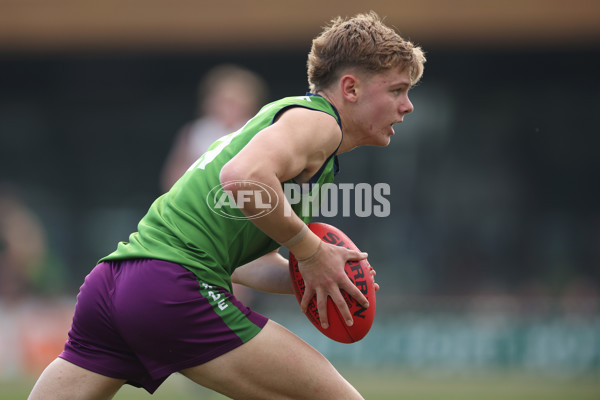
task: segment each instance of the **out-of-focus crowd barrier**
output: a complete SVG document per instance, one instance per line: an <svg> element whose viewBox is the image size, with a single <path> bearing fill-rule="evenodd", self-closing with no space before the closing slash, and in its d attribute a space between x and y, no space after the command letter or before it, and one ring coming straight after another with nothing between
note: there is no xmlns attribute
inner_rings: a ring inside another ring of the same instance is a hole
<svg viewBox="0 0 600 400"><path fill-rule="evenodd" d="M397 313L389 312L389 308L377 315L372 329L363 340L349 345L333 342L318 332L307 320L283 313L274 317L327 356L330 360L341 365L408 369L418 371L432 371L459 372L479 370L517 370L570 377L582 374L597 373L600 377L600 314L583 307L569 311L559 310L552 306L536 307L532 310L493 308L491 310L441 306L437 307L416 307L412 310L400 307Z"/></svg>
<svg viewBox="0 0 600 400"><path fill-rule="evenodd" d="M67 336L75 304L73 300L32 300L9 305L0 304L0 379L4 378L8 379L25 375L37 375L61 352Z"/></svg>
<svg viewBox="0 0 600 400"><path fill-rule="evenodd" d="M394 308L393 304L385 304L378 310L373 328L363 340L352 344L336 343L318 332L301 313L294 299L287 299L282 307L259 310L291 330L314 346L333 362L350 367L366 367L403 368L418 371L444 371L448 373L490 369L520 370L571 377L581 374L600 373L600 313L584 304L566 310L549 305L543 306L486 307L484 302L475 301L468 307L447 302L404 304ZM55 301L31 301L12 307L0 305L0 379L36 375L60 353L67 336L75 303L72 299Z"/></svg>

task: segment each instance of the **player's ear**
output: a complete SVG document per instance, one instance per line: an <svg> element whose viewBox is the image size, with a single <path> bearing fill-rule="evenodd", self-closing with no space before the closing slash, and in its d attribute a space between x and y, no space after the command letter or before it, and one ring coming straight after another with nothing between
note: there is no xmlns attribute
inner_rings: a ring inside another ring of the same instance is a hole
<svg viewBox="0 0 600 400"><path fill-rule="evenodd" d="M343 76L340 80L340 85L343 97L347 100L351 102L356 102L358 93L357 91L359 82L357 76L350 74Z"/></svg>

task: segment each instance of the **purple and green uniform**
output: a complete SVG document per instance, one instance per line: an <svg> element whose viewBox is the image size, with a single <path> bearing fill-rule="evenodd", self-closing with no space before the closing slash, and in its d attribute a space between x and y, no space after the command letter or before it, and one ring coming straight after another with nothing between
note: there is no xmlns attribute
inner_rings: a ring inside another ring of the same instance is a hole
<svg viewBox="0 0 600 400"><path fill-rule="evenodd" d="M85 368L104 375L128 380L130 384L143 387L152 393L171 373L206 362L227 352L253 338L267 322L267 318L242 305L231 293L231 275L235 269L278 248L279 244L263 233L233 204L224 202L220 213L215 212L206 197L220 188L219 174L224 165L243 149L256 134L273 123L280 114L289 108L302 107L330 114L341 125L337 111L322 96L308 95L285 98L266 105L239 130L219 139L199 158L170 190L155 201L127 242L121 242L115 251L102 259L86 279L81 288L69 337L61 357ZM321 185L331 182L337 169L337 159L334 152L309 183ZM302 201L292 205L295 212L308 224L312 216L302 214Z"/></svg>

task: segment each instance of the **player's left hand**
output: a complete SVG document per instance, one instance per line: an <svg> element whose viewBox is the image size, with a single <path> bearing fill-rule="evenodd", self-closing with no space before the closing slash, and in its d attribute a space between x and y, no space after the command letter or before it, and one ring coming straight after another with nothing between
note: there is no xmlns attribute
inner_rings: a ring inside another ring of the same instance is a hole
<svg viewBox="0 0 600 400"><path fill-rule="evenodd" d="M370 273L373 279L375 291L378 291L380 288L379 284L376 281L375 283L375 278L376 272L374 268L369 264L369 267Z"/></svg>

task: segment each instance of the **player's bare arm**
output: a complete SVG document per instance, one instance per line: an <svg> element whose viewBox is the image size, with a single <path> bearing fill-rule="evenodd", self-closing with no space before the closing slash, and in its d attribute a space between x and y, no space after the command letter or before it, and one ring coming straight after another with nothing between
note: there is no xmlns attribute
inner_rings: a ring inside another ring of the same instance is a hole
<svg viewBox="0 0 600 400"><path fill-rule="evenodd" d="M273 251L255 260L237 268L231 276L232 282L250 287L265 292L279 294L293 294L293 290L289 274L288 260L276 251Z"/></svg>
<svg viewBox="0 0 600 400"><path fill-rule="evenodd" d="M275 250L255 260L243 265L235 270L231 277L233 283L240 284L251 288L269 293L280 294L293 294L293 289L291 284L288 260L281 255L277 250ZM376 271L370 266L370 274L375 277ZM374 283L375 291L379 290L379 284Z"/></svg>
<svg viewBox="0 0 600 400"><path fill-rule="evenodd" d="M269 236L279 243L284 243L297 234L304 226L303 221L292 212L283 212L291 208L284 195L281 183L295 177L299 183L305 182L318 171L321 166L336 149L341 139L341 132L334 118L322 112L300 108L294 108L283 113L276 122L256 135L244 149L222 168L220 175L221 184L232 181L253 182L259 182L268 186L276 192L279 202L272 213L252 221ZM311 256L319 245L320 239L313 234L309 234L291 249L300 259ZM256 211L253 201L246 203L243 211L250 214ZM234 193L238 190L249 189L242 184L231 188Z"/></svg>
<svg viewBox="0 0 600 400"><path fill-rule="evenodd" d="M305 226L304 222L292 212L284 212L291 208L284 195L281 183L295 177L299 183L305 182L316 173L329 156L337 149L342 137L340 128L335 119L325 113L301 108L295 108L285 112L275 123L256 135L245 148L222 168L220 178L222 183L233 181L252 181L267 185L274 190L280 200L274 211L263 217L252 220L261 230L279 243L285 243L302 231ZM300 260L299 265L305 280L306 290L300 307L305 311L311 298L317 296L317 305L323 326L328 327L327 310L327 298L331 297L340 310L348 324L352 324L352 316L339 290L344 290L362 304L368 307L368 301L345 274L343 267L346 261L366 258L366 254L323 243L314 233L307 231L299 241L286 247ZM252 214L256 212L256 204L247 202L243 211ZM237 190L254 188L239 185L233 191Z"/></svg>

